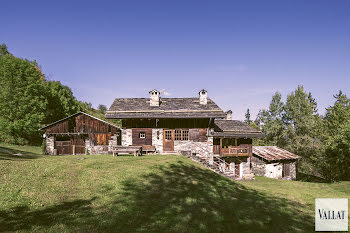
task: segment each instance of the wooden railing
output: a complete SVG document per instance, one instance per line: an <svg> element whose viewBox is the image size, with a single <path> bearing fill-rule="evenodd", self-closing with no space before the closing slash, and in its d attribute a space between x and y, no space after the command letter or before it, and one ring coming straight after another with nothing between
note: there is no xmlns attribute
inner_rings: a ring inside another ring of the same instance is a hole
<svg viewBox="0 0 350 233"><path fill-rule="evenodd" d="M252 145L244 144L245 145L235 146L229 146L225 148L221 148L220 151L220 156L250 156L252 153Z"/></svg>

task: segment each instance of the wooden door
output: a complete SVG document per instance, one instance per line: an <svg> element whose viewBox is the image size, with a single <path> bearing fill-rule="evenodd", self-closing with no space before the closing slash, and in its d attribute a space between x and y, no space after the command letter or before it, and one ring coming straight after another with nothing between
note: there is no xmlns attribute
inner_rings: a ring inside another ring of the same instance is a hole
<svg viewBox="0 0 350 233"><path fill-rule="evenodd" d="M174 151L174 130L164 130L163 133L163 151Z"/></svg>
<svg viewBox="0 0 350 233"><path fill-rule="evenodd" d="M57 154L72 154L72 145L71 141L56 141L56 144Z"/></svg>
<svg viewBox="0 0 350 233"><path fill-rule="evenodd" d="M75 154L85 154L85 143L84 139L80 138L74 138L73 143L75 146Z"/></svg>
<svg viewBox="0 0 350 233"><path fill-rule="evenodd" d="M284 163L283 166L283 171L282 169L283 173L283 177L291 176L290 175L290 164L288 163Z"/></svg>

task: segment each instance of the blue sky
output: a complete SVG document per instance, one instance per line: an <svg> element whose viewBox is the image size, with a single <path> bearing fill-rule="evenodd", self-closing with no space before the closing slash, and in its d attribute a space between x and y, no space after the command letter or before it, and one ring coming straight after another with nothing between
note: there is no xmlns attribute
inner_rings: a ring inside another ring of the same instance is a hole
<svg viewBox="0 0 350 233"><path fill-rule="evenodd" d="M125 1L6 1L1 2L0 27L0 43L6 43L14 55L30 59L36 59L49 79L58 80L72 88L74 94L78 99L90 102L96 107L99 103L109 106L116 97L148 97L148 91L155 88L165 92L162 97L195 97L201 88L208 89L208 95L224 110L232 109L234 118L243 120L246 109L250 108L254 118L259 109L267 108L274 92L279 91L285 97L299 85L303 85L317 99L320 114L324 112L324 108L333 103L333 95L340 89L350 96L350 0L325 1L320 0L236 1L170 1L135 0Z"/></svg>

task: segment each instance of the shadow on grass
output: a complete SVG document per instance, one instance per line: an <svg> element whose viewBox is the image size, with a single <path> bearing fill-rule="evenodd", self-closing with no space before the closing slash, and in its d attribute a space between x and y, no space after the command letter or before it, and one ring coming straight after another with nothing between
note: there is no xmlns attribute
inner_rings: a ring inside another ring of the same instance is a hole
<svg viewBox="0 0 350 233"><path fill-rule="evenodd" d="M12 160L31 159L36 159L41 157L41 155L39 155L29 152L21 150L4 147L0 146L0 160Z"/></svg>
<svg viewBox="0 0 350 233"><path fill-rule="evenodd" d="M331 181L324 179L324 178L312 175L298 172L297 176L297 180L299 181L306 182L323 183L331 183Z"/></svg>
<svg viewBox="0 0 350 233"><path fill-rule="evenodd" d="M5 211L0 211L0 225L7 231L30 230L34 227L43 227L46 231L63 224L63 231L88 232L206 232L313 232L313 218L303 213L301 204L291 202L282 198L271 197L241 185L205 169L192 165L185 164L180 162L166 166L159 166L151 173L135 180L127 180L122 183L121 191L117 191L113 188L103 189L95 195L101 199L77 200L37 210L31 210L25 207L20 207Z"/></svg>

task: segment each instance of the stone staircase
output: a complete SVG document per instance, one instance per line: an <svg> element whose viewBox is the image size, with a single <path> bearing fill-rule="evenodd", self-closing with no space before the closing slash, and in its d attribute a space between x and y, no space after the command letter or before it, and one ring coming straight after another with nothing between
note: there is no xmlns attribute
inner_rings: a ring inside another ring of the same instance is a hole
<svg viewBox="0 0 350 233"><path fill-rule="evenodd" d="M213 158L202 157L195 155L191 154L193 155L184 155L190 158L194 161L199 163L216 173L223 176L233 180L236 180L235 173L226 167L229 167L229 164L220 158L215 156L211 157Z"/></svg>

